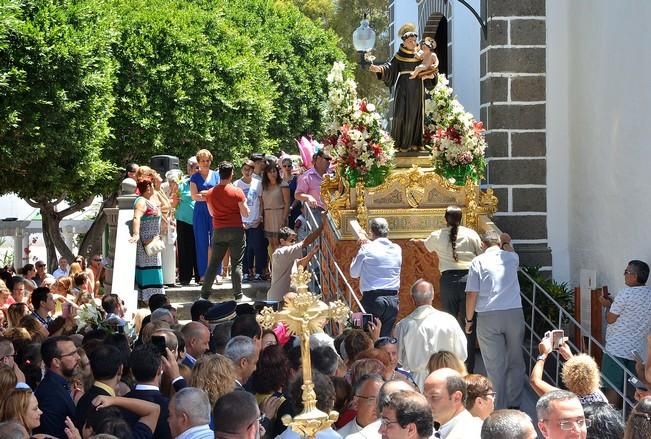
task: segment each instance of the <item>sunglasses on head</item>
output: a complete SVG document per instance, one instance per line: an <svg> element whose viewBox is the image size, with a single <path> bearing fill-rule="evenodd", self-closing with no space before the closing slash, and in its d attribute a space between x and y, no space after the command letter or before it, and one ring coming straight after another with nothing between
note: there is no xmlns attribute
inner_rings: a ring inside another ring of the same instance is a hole
<svg viewBox="0 0 651 439"><path fill-rule="evenodd" d="M398 340L394 337L388 337L384 336L386 337L381 337L377 339L374 345L375 348L380 348L389 344L397 344Z"/></svg>

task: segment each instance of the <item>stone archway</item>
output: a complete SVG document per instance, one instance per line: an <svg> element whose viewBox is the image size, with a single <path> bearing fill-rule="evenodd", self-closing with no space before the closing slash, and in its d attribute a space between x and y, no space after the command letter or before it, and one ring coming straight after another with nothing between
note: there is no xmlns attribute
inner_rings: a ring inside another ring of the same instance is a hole
<svg viewBox="0 0 651 439"><path fill-rule="evenodd" d="M418 4L419 29L423 37L429 36L435 40L437 44L436 53L439 59L439 71L447 75L450 79L453 73L451 60L452 48L452 31L451 33L452 9L451 2L447 0L421 0Z"/></svg>

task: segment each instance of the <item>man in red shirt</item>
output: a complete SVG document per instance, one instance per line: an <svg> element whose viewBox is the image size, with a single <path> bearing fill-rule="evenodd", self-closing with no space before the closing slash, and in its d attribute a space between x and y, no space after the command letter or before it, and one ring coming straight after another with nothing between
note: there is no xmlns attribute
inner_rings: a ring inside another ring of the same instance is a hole
<svg viewBox="0 0 651 439"><path fill-rule="evenodd" d="M233 166L230 162L220 162L219 169L220 182L216 186L210 189L206 197L207 205L213 220L212 252L204 278L201 294L202 299L208 299L212 290L212 286L217 274L218 263L223 259L226 253L230 248L230 254L232 271L231 276L233 287L233 294L236 300L242 299L243 295L241 290L242 270L242 261L245 248L245 232L242 221L242 217L248 217L249 211L243 191L232 184Z"/></svg>

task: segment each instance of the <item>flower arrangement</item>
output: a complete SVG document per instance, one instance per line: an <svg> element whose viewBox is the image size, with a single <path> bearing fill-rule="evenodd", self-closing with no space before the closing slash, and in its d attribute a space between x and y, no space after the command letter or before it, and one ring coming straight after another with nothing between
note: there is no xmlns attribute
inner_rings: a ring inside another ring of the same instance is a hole
<svg viewBox="0 0 651 439"><path fill-rule="evenodd" d="M340 62L335 62L327 78L329 85L328 103L326 113L326 118L330 123L326 138L323 142L325 150L335 159L335 163L347 177L352 187L360 178L365 181L366 186L372 187L381 184L388 173L395 153L393 140L388 132L382 128L381 117L373 104L357 97L356 83L353 79L345 78L345 65Z"/></svg>
<svg viewBox="0 0 651 439"><path fill-rule="evenodd" d="M483 123L475 120L472 114L466 111L453 94L453 90L448 86L449 82L445 75L439 74L437 84L433 90L429 92L430 97L425 101L425 130L424 137L425 143L431 150L433 162L437 171L449 178L456 184L463 185L468 177L476 181L484 176L485 165L484 152L487 145L485 141Z"/></svg>

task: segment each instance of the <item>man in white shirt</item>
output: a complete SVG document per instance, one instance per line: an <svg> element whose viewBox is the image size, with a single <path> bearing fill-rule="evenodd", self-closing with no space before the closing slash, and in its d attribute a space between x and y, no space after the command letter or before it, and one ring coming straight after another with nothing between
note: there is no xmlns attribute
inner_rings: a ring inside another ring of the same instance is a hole
<svg viewBox="0 0 651 439"><path fill-rule="evenodd" d="M486 252L474 258L470 266L466 288L467 297L466 304L466 334L472 330L474 316L477 312L477 335L488 378L492 381L496 394L495 408L519 408L524 384L525 366L521 349L525 326L520 295L520 288L518 278L519 257L513 250L510 236L504 233L501 237L496 231L487 231L481 239Z"/></svg>
<svg viewBox="0 0 651 439"><path fill-rule="evenodd" d="M432 414L428 405L426 398L421 394L415 391L401 391L391 395L382 411L380 432L383 439L428 439L432 436L433 430Z"/></svg>
<svg viewBox="0 0 651 439"><path fill-rule="evenodd" d="M590 421L586 419L583 408L577 396L569 391L561 390L555 390L544 395L539 399L536 405L536 409L538 420L538 427L540 431L545 439L564 439L568 438L579 439L586 439L587 435L587 423Z"/></svg>
<svg viewBox="0 0 651 439"><path fill-rule="evenodd" d="M467 394L467 386L462 376L457 371L447 368L443 368L432 372L425 381L423 393L429 402L434 420L440 424L438 434L441 439L479 439L482 425L482 421L478 418L472 416L465 408L464 404Z"/></svg>
<svg viewBox="0 0 651 439"><path fill-rule="evenodd" d="M398 360L403 367L410 371L417 385L422 389L425 379L428 375L428 362L432 354L441 351L451 351L462 363L467 357L467 344L465 335L458 322L452 315L435 309L431 304L434 297L434 292L432 284L419 278L413 285L411 289L411 296L415 309L397 324L395 334L398 341Z"/></svg>
<svg viewBox="0 0 651 439"><path fill-rule="evenodd" d="M243 163L241 168L242 174L242 178L236 180L233 184L241 189L244 193L249 211L249 216L241 218L245 230L246 240L246 244L245 253L243 259L243 281L262 281L261 277L268 262L268 257L260 207L262 190L261 179L252 177L255 166L255 162L248 160ZM253 270L255 265L255 273Z"/></svg>
<svg viewBox="0 0 651 439"><path fill-rule="evenodd" d="M175 394L170 401L168 422L172 436L176 439L210 439L214 438L214 434L209 425L211 408L209 399L205 391L192 387L186 387Z"/></svg>
<svg viewBox="0 0 651 439"><path fill-rule="evenodd" d="M61 257L59 260L59 265L57 269L53 272L53 276L55 279L59 279L61 277L68 276L70 267L69 267L67 259L65 257Z"/></svg>
<svg viewBox="0 0 651 439"><path fill-rule="evenodd" d="M380 336L387 336L391 334L398 312L398 292L400 288L400 272L402 261L402 248L388 239L389 227L385 218L375 218L370 221L371 240L359 240L360 249L351 262L350 271L351 277L360 279L360 289L363 295L361 302L366 312L371 314L380 319L382 326Z"/></svg>
<svg viewBox="0 0 651 439"><path fill-rule="evenodd" d="M614 299L601 299L602 304L607 308L606 318L607 322L605 354L602 361L602 373L616 388L622 391L625 384L623 369L615 363L614 358L628 368L629 372L635 373L635 359L632 352L644 353L646 347L645 338L651 331L651 287L645 285L649 276L649 265L639 260L631 260L624 271L624 278L626 287L618 292ZM607 388L606 395L611 403L619 405L621 400L614 388Z"/></svg>

